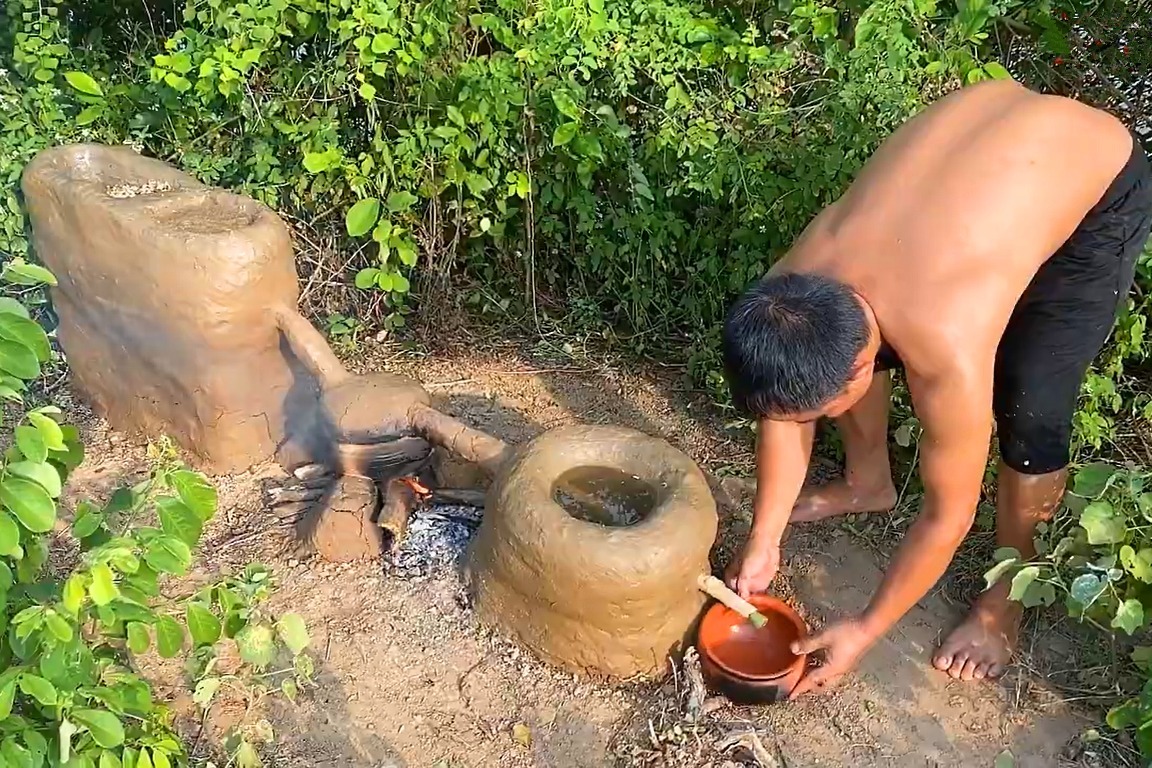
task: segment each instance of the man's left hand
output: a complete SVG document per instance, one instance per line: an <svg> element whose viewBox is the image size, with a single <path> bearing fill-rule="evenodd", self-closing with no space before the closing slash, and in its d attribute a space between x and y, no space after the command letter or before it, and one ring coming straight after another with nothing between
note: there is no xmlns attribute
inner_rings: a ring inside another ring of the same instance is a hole
<svg viewBox="0 0 1152 768"><path fill-rule="evenodd" d="M793 643L792 650L798 654L809 654L823 650L823 662L821 666L809 669L789 696L790 701L810 691L822 691L834 686L845 675L854 669L862 656L868 651L878 638L867 630L859 619L845 619L827 627L822 631Z"/></svg>

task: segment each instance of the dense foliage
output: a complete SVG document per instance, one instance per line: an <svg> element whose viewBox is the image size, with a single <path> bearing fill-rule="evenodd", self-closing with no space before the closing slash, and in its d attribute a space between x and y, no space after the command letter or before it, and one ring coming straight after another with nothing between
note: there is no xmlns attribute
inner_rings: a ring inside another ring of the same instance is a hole
<svg viewBox="0 0 1152 768"><path fill-rule="evenodd" d="M0 7L0 106L1 250L21 255L26 247L16 180L26 159L47 143L88 139L130 143L177 163L206 181L239 188L319 228L336 221L357 255L344 281L384 297L384 322L402 324L413 284L466 272L482 286L470 298L537 314L550 296L572 322L612 327L639 353L676 341L695 346L696 373L715 378L715 327L730 297L776 258L818 209L835 198L884 136L919 108L964 82L1007 75L989 44L1003 29L1032 31L1038 57L1067 55L1072 5L1014 1L863 0L831 6L808 0L770 5L717 5L698 0L460 1L436 0L190 0L174 9L131 0L6 0ZM1124 365L1146 353L1143 301L1119 334L1114 353L1090 382L1077 433L1094 446L1104 442L1117 412L1141 409L1148 399L1124 396Z"/></svg>
<svg viewBox="0 0 1152 768"><path fill-rule="evenodd" d="M161 592L165 577L186 575L206 524L216 512L217 493L202 475L180 467L169 451L154 451L154 467L145 481L119 489L101 506L86 501L77 505L70 526L59 526L57 500L70 473L84 459L76 428L59 423L60 409L43 406L28 410L8 431L10 446L0 459L0 765L21 768L64 766L71 768L164 768L187 765L189 758L166 706L153 698L151 686L139 672L139 660L151 650L166 660L186 653L195 703L207 709L222 683L248 681L248 672L263 673L281 654L288 657L288 670L253 678L250 694L275 685L290 696L311 676L310 658L302 653L310 641L301 618L290 614L274 620L262 606L272 587L271 573L254 565L238 576L203 585L184 598L172 598ZM17 407L52 355L49 337L20 301L0 297L0 397ZM41 267L13 260L4 268L3 279L25 289L54 279ZM248 768L260 764L251 739L240 731L231 747L231 760ZM80 544L76 555L61 550L49 565L49 540L64 529ZM234 644L242 665L220 671L216 647L226 639Z"/></svg>

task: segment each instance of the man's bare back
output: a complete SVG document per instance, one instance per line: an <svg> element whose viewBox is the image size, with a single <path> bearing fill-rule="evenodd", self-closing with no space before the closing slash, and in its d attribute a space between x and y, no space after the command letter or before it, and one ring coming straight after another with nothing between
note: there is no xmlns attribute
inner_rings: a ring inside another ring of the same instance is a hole
<svg viewBox="0 0 1152 768"><path fill-rule="evenodd" d="M1107 114L1068 99L1036 94L1011 81L993 81L954 92L897 131L869 161L847 193L813 220L788 254L773 270L815 272L830 275L853 287L873 307L884 338L908 366L910 375L942 375L962 357L983 358L988 363L1015 305L1040 265L1069 237L1130 157L1133 137L1121 122Z"/></svg>
<svg viewBox="0 0 1152 768"><path fill-rule="evenodd" d="M887 449L890 368L903 367L923 433L918 467L925 491L921 512L892 558L882 586L859 615L843 618L798 645L797 652L823 651L826 663L803 679L794 695L833 684L939 580L972 524L980 497L994 415L1001 457L997 496L997 544L1032 558L1035 525L1053 514L1063 496L1076 400L1085 372L1102 345L1132 282L1136 261L1152 226L1152 169L1132 135L1110 115L1066 99L1037 95L1011 82L992 82L963 89L926 110L895 133L866 165L849 191L811 223L786 257L732 306L724 330L724 363L735 403L759 417L756 510L748 542L728 571L729 583L744 595L768 587L779 565L779 543L785 524L839 514L887 510L896 502ZM1015 646L1020 610L1003 584L979 596L965 622L950 634L932 659L935 666L960 680L1001 675ZM834 418L846 450L844 478L819 488L802 489L817 419Z"/></svg>

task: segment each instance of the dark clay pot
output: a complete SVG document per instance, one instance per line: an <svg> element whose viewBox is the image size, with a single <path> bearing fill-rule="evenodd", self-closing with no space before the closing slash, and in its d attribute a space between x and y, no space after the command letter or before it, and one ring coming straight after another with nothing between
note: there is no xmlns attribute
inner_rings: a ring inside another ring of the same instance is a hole
<svg viewBox="0 0 1152 768"><path fill-rule="evenodd" d="M792 643L807 634L807 627L797 613L781 600L765 595L754 595L749 600L767 619L765 626L758 628L734 611L717 602L708 609L700 623L697 644L703 674L708 685L736 704L769 704L784 700L803 676L807 662L807 655L797 656L789 649Z"/></svg>

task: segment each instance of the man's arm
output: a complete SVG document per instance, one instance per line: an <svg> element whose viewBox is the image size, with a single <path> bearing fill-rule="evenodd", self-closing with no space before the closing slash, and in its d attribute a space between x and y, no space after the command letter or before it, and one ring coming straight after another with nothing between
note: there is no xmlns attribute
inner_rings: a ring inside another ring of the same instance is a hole
<svg viewBox="0 0 1152 768"><path fill-rule="evenodd" d="M758 424L757 447L757 479L752 528L741 554L730 564L727 575L729 586L746 598L752 594L767 589L779 566L779 544L797 498L805 480L815 432L815 424L761 419Z"/></svg>
<svg viewBox="0 0 1152 768"><path fill-rule="evenodd" d="M974 520L987 461L991 428L991 369L986 373L954 376L944 381L923 385L919 393L913 392L913 401L924 429L921 440L920 475L926 492L921 513L910 528L889 567L879 588L861 619L867 633L878 639L924 596L943 575Z"/></svg>
<svg viewBox="0 0 1152 768"><path fill-rule="evenodd" d="M778 544L806 478L815 435L815 422L792 422L761 419L758 426L756 457L757 471L753 526L749 537Z"/></svg>
<svg viewBox="0 0 1152 768"><path fill-rule="evenodd" d="M922 514L910 528L891 563L876 594L862 616L842 620L793 644L794 653L824 652L824 665L809 671L790 694L791 699L832 684L855 667L862 655L922 598L942 576L973 521L986 464L991 427L991 369L986 377L954 377L935 385L912 387L914 403L923 425L920 472L926 490Z"/></svg>

